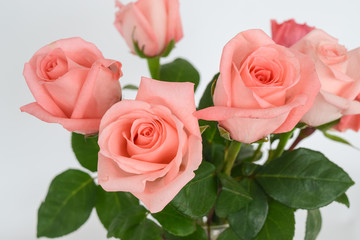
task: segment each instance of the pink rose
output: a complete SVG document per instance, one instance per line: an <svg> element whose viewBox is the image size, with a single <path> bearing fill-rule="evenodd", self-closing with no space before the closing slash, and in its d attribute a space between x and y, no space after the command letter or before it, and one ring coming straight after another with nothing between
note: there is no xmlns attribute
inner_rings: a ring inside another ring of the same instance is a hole
<svg viewBox="0 0 360 240"><path fill-rule="evenodd" d="M100 147L98 166L98 182L107 191L128 191L140 199L152 213L161 211L194 176L194 172L202 162L202 141L197 119L192 115L195 110L194 95L194 87L192 83L173 83L157 81L143 77L135 100L124 100L111 107L104 116L101 122L98 142Z"/></svg>
<svg viewBox="0 0 360 240"><path fill-rule="evenodd" d="M133 41L137 42L140 49L142 49L146 56L156 56L162 53L171 40L178 42L183 36L182 28L179 10L179 0L138 0L137 2L124 5L117 1L117 6L120 10L116 13L115 26L123 37L133 53L135 52Z"/></svg>
<svg viewBox="0 0 360 240"><path fill-rule="evenodd" d="M302 120L310 126L318 126L338 119L345 115L349 115L360 114L360 103L356 98L360 93L360 74L359 70L360 62L360 48L348 52L346 48L339 44L337 40L321 30L317 29L308 34L294 45L291 48L299 51L309 56L314 60L318 76L321 83L321 89L312 108L304 116Z"/></svg>
<svg viewBox="0 0 360 240"><path fill-rule="evenodd" d="M340 121L335 127L336 130L343 132L349 129L351 129L355 131L359 131L360 129L360 114L355 114L357 115L347 115L342 117ZM360 102L360 96L359 94L355 100L359 102Z"/></svg>
<svg viewBox="0 0 360 240"><path fill-rule="evenodd" d="M310 108L320 88L320 84L315 71L313 61L308 57L298 52L276 44L262 30L248 30L237 35L225 45L222 55L220 66L220 76L216 84L213 100L215 106L196 112L196 116L201 119L218 121L220 125L228 131L233 139L241 142L250 143L260 139L271 133L280 133L292 130L302 117Z"/></svg>
<svg viewBox="0 0 360 240"><path fill-rule="evenodd" d="M305 24L299 24L294 21L294 19L291 19L279 24L275 21L277 20L271 20L272 39L273 39L276 44L282 45L286 47L290 47L307 34L315 28L309 26Z"/></svg>
<svg viewBox="0 0 360 240"><path fill-rule="evenodd" d="M104 59L101 53L96 46L79 38L70 38L56 41L39 49L25 66L23 74L36 102L21 107L21 111L26 112L46 122L53 123L60 123L65 128L70 131L80 132L84 134L90 134L98 131L101 118L108 108L121 99L121 88L118 80L121 75L121 63L114 60Z"/></svg>

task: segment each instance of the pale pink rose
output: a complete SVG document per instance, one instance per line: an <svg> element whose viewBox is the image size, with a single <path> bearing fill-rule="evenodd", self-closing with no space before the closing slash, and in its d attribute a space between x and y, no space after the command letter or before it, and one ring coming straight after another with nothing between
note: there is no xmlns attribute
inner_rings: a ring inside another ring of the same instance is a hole
<svg viewBox="0 0 360 240"><path fill-rule="evenodd" d="M118 0L116 4L119 9L117 13L116 12L115 26L123 37L133 53L135 52L133 41L137 42L140 49L142 49L146 56L156 56L162 53L171 40L178 42L183 36L181 21L179 10L179 0L139 0L123 6Z"/></svg>
<svg viewBox="0 0 360 240"><path fill-rule="evenodd" d="M271 20L272 39L273 39L276 44L282 45L286 47L290 47L307 34L315 28L309 26L305 24L300 24L296 23L294 19L291 19L279 24L275 21L277 20Z"/></svg>
<svg viewBox="0 0 360 240"><path fill-rule="evenodd" d="M60 123L65 128L70 131L74 131L86 134L96 133L98 131L101 118L108 108L121 99L121 88L118 79L122 74L121 69L121 63L114 60L104 59L101 53L96 46L79 38L70 38L56 41L39 49L25 66L23 74L36 102L21 107L21 111L26 112L46 122L53 123Z"/></svg>
<svg viewBox="0 0 360 240"><path fill-rule="evenodd" d="M318 76L321 83L321 89L312 108L304 116L302 120L310 126L318 126L338 119L345 115L349 115L360 114L360 103L356 98L360 93L360 73L359 69L360 63L360 47L348 52L346 48L338 43L338 40L321 30L317 29L309 33L295 44L291 48L299 51L309 56L314 60Z"/></svg>
<svg viewBox="0 0 360 240"><path fill-rule="evenodd" d="M215 106L196 112L196 116L201 119L218 121L220 125L230 132L231 138L241 142L250 143L258 140L272 133L280 133L292 130L302 117L310 108L320 88L320 84L316 74L313 61L308 57L298 52L276 44L262 30L248 30L237 35L225 45L221 58L220 69L220 76L216 84L213 100Z"/></svg>
<svg viewBox="0 0 360 240"><path fill-rule="evenodd" d="M138 197L152 213L161 211L194 176L194 172L202 162L202 141L197 119L192 115L195 110L194 95L194 87L192 83L178 83L162 82L143 77L135 100L124 100L111 107L104 116L101 122L98 142L100 147L98 166L98 182L107 191L127 191Z"/></svg>

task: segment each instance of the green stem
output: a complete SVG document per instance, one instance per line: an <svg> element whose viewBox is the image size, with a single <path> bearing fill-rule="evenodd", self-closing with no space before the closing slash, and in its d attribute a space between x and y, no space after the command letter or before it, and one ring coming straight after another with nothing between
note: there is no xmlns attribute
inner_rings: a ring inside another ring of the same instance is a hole
<svg viewBox="0 0 360 240"><path fill-rule="evenodd" d="M281 156L284 151L286 145L288 141L292 135L295 129L294 127L294 129L288 132L280 134L279 143L275 151L269 157L267 161L268 162L277 157Z"/></svg>
<svg viewBox="0 0 360 240"><path fill-rule="evenodd" d="M316 128L312 127L307 127L303 129L302 129L299 134L298 136L288 150L291 151L293 151L298 144L304 139L313 134L316 130Z"/></svg>
<svg viewBox="0 0 360 240"><path fill-rule="evenodd" d="M232 141L231 141L230 145L225 154L225 160L224 173L230 176L231 174L231 170L238 154L241 148L242 143L234 140Z"/></svg>
<svg viewBox="0 0 360 240"><path fill-rule="evenodd" d="M155 79L159 80L160 78L160 57L154 57L150 58L147 58L148 67L152 78Z"/></svg>
<svg viewBox="0 0 360 240"><path fill-rule="evenodd" d="M259 143L259 144L253 155L251 159L251 163L252 162L256 161L258 156L261 151L262 145L263 147L263 142Z"/></svg>

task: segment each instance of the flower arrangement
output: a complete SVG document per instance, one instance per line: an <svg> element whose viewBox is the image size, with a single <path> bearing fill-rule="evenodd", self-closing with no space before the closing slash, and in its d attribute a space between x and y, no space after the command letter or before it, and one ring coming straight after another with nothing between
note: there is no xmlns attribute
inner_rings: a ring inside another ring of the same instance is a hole
<svg viewBox="0 0 360 240"><path fill-rule="evenodd" d="M67 170L54 178L44 201L38 210L37 237L59 237L76 230L87 220L93 208L110 236L121 239L212 239L211 231L214 226L226 226L217 239L292 239L294 234L294 212L298 209L308 209L306 239L315 239L321 228L320 208L336 201L350 206L345 191L354 184L347 173L321 153L310 149L296 148L298 143L317 131L322 131L329 139L350 144L329 132L330 128L341 132L350 129L359 131L360 89L358 73L358 49L349 51L334 38L320 29L298 24L291 20L281 24L272 21L272 39L261 30L250 30L239 33L225 45L220 62L220 72L210 81L197 107L194 98L194 93L199 83L199 74L189 61L181 58L165 64L159 63L183 36L177 0L156 1L141 0L125 5L118 2L115 25L133 53L147 60L151 78L143 77L139 86L128 85L121 88L118 80L122 75L121 62L105 59L95 45L78 38L58 40L38 50L24 67L24 77L36 101L20 109L46 122L59 123L72 134L72 149L84 170ZM136 100L122 99L122 89L137 89ZM265 144L271 146L267 151Z"/></svg>

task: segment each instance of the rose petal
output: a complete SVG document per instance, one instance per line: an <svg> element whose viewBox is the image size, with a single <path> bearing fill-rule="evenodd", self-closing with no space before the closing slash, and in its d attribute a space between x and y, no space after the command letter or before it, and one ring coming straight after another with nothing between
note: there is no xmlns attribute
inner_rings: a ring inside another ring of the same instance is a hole
<svg viewBox="0 0 360 240"><path fill-rule="evenodd" d="M271 20L272 39L278 44L282 45L286 47L290 47L303 37L314 29L316 28L312 27L307 26L309 25L303 24L298 24L293 20L295 19L291 19L287 21L286 21L281 24L277 24L276 20Z"/></svg>
<svg viewBox="0 0 360 240"><path fill-rule="evenodd" d="M193 171L197 169L201 162L202 158L202 147L201 140L196 136L190 136L189 139L187 155L183 157L185 158L182 160L188 164L182 166L185 167L179 171L177 176L173 181L165 183L164 181L149 182L144 192L132 192L135 196L139 198L149 210L153 213L161 211L177 194L195 175Z"/></svg>
<svg viewBox="0 0 360 240"><path fill-rule="evenodd" d="M271 44L275 43L261 30L249 30L245 32L242 32L237 35L225 45L221 58L220 69L221 76L224 87L225 96L231 96L231 83L230 79L232 79L230 75L233 64L237 66L241 66L246 57L260 46ZM226 105L229 106L231 105L231 101L228 97ZM241 48L237 47L241 44Z"/></svg>
<svg viewBox="0 0 360 240"><path fill-rule="evenodd" d="M232 97L226 102L223 100L228 98L224 90L222 80L221 74L217 82L213 97L214 101L214 105L219 106L229 106L248 108L259 108L259 103L253 93L244 83L241 78L240 74L234 63L232 70L232 74L231 91ZM225 104L230 103L230 105Z"/></svg>
<svg viewBox="0 0 360 240"><path fill-rule="evenodd" d="M39 105L39 104L35 102L21 107L21 111L26 112L38 118L43 121L50 123L58 123L62 125L63 127L69 131L73 132L79 132L83 134L92 134L97 132L100 124L100 119L72 119L57 117L54 116Z"/></svg>
<svg viewBox="0 0 360 240"><path fill-rule="evenodd" d="M245 109L225 107L211 107L195 112L194 115L200 119L212 121L219 121L220 125L227 129L229 131L232 138L240 142L249 143L256 141L279 129L282 131L288 128L291 128L286 131L290 131L294 126L286 123L286 120L290 112L297 107L305 105L307 99L307 95L298 95L291 100L288 104L278 107L263 109ZM286 125L281 129L280 127Z"/></svg>
<svg viewBox="0 0 360 240"><path fill-rule="evenodd" d="M101 118L110 107L117 102L120 101L122 96L120 84L118 80L122 75L121 68L121 63L113 60L99 59L91 68L86 78L86 81L83 85L78 95L78 97L72 113L71 118Z"/></svg>
<svg viewBox="0 0 360 240"><path fill-rule="evenodd" d="M145 162L168 163L174 158L176 151L178 147L178 139L177 134L173 128L172 126L165 122L164 125L164 132L161 137L164 139L162 143L151 151L138 151L134 153L131 157L135 159L141 160ZM128 141L128 147L133 145L131 145ZM135 151L135 148L130 149ZM132 151L127 151L130 152Z"/></svg>
<svg viewBox="0 0 360 240"><path fill-rule="evenodd" d="M64 52L60 48L56 48L48 54L42 58L39 57L37 60L37 74L41 79L46 80L54 80L60 77L65 74L68 70L68 65L66 56Z"/></svg>
<svg viewBox="0 0 360 240"><path fill-rule="evenodd" d="M166 0L168 1L164 1L167 13L167 31L166 36L165 43L169 43L171 40L175 40L175 42L178 42L183 37L183 33L180 14L179 9L179 1L177 0Z"/></svg>
<svg viewBox="0 0 360 240"><path fill-rule="evenodd" d="M151 27L156 37L158 49L156 49L156 53L151 55L154 55L163 51L163 50L166 46L164 45L166 44L165 40L167 33L167 22L169 21L167 18L167 13L165 3L167 1L151 0L140 0L136 2L135 1L135 5L147 20L147 21Z"/></svg>
<svg viewBox="0 0 360 240"><path fill-rule="evenodd" d="M45 46L36 52L34 56L39 55L45 55L50 52L54 49L58 48L62 49L68 58L80 65L84 67L90 68L93 63L98 59L103 57L103 56L99 49L92 43L86 41L81 38L77 37L62 39L51 43ZM29 63L34 64L31 59Z"/></svg>
<svg viewBox="0 0 360 240"><path fill-rule="evenodd" d="M145 17L137 7L134 3L130 3L120 8L116 14L116 18L114 24L123 37L133 53L135 53L134 48L133 41L138 42L138 46L142 49L147 56L152 56L156 55L159 48L156 35L154 33L151 26Z"/></svg>
<svg viewBox="0 0 360 240"><path fill-rule="evenodd" d="M351 115L343 116L340 121L338 125L336 126L335 127L336 130L343 132L347 130L347 129L351 129L354 131L359 131L360 129L360 116L359 114L357 115Z"/></svg>
<svg viewBox="0 0 360 240"><path fill-rule="evenodd" d="M43 83L44 88L46 88L55 104L60 107L67 117L69 118L71 117L77 100L79 96L81 90L88 74L88 69L77 69L67 73L54 81L48 81ZM88 118L99 118L99 116L91 116Z"/></svg>
<svg viewBox="0 0 360 240"><path fill-rule="evenodd" d="M165 82L153 80L148 78L142 77L141 81L137 95L136 100L147 101L156 104L163 105L170 109L173 115L177 116L182 123L184 123L186 129L192 134L196 135L200 135L197 119L192 116L193 112L195 112L194 87L194 83L184 82L180 83L176 82Z"/></svg>
<svg viewBox="0 0 360 240"><path fill-rule="evenodd" d="M23 75L24 75L26 81L29 88L37 103L40 105L50 113L55 116L62 117L66 117L65 113L55 104L52 98L49 94L48 92L41 83L40 79L37 76L34 70L29 63L26 63L24 67Z"/></svg>

